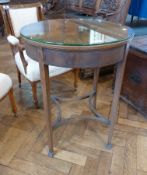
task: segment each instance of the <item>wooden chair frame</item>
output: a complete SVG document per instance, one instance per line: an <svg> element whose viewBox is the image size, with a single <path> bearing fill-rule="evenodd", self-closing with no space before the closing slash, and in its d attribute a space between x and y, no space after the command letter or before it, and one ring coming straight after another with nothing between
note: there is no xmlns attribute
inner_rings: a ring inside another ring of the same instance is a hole
<svg viewBox="0 0 147 175"><path fill-rule="evenodd" d="M15 9L28 8L35 7L37 8L38 20L40 21L44 19L43 14L43 9L42 4L38 3L33 3L29 4L23 4L13 5L7 6L3 6L2 12L5 26L7 35L11 35L15 36L15 33L14 32L12 23L9 11L9 9ZM19 51L21 58L25 71L26 71L27 62L26 62L24 58L23 51L25 49L23 44L22 41L19 42L22 43L15 46L11 45L11 47L13 55L15 55L15 53Z"/></svg>
<svg viewBox="0 0 147 175"><path fill-rule="evenodd" d="M95 0L94 8L90 8L86 7L83 6L83 1L85 0L79 0L79 3L76 5L69 4L67 1L69 0L64 0L66 5L65 5L67 9L83 13L89 15L97 17L97 16L101 16L101 17L106 19L107 20L113 21L116 22L123 24L125 23L126 18L130 3L131 3L131 0L119 0L121 1L120 4L119 8L114 11L105 11L101 8L101 4L103 0Z"/></svg>
<svg viewBox="0 0 147 175"><path fill-rule="evenodd" d="M67 3L67 8L75 11L82 12L80 13L84 12L85 14L95 16L97 14L97 10L98 11L102 0L95 0L94 8L88 8L83 6L83 1L85 0L79 0L79 1L78 5L71 5ZM69 0L64 0L67 1Z"/></svg>
<svg viewBox="0 0 147 175"><path fill-rule="evenodd" d="M4 17L4 21L6 24L7 34L10 34L15 36L15 33L14 32L12 23L9 11L9 9L19 9L24 8L22 9L27 8L35 7L37 8L37 12L38 20L40 21L44 19L43 12L43 8L41 3L32 3L28 4L20 4L14 5L4 6L5 13L7 20L6 18L6 21Z"/></svg>
<svg viewBox="0 0 147 175"><path fill-rule="evenodd" d="M129 7L131 2L131 0L119 0L121 1L120 4L119 8L115 11L103 11L103 9L101 9L97 12L97 16L101 16L107 20L110 21L108 20L116 22L123 24L125 24L126 19L128 12Z"/></svg>
<svg viewBox="0 0 147 175"><path fill-rule="evenodd" d="M43 7L41 3L31 3L29 4L20 4L16 5L4 6L2 12L7 35L15 35L13 28L12 22L10 16L9 9L18 9L25 8L36 7L37 9L38 22L44 19L43 11ZM10 44L12 50L13 56L18 52L20 53L20 55L24 68L25 72L26 70L27 63L24 57L23 50L25 50L25 48L23 44L23 41L21 41L21 38L18 38L20 42L20 44L14 45L16 46ZM30 83L31 84L33 97L34 103L36 108L38 108L37 88L37 83L41 81L36 81L32 82L25 77ZM77 78L78 70L71 70L73 71L74 79L74 87L76 91L77 85ZM21 87L21 74L17 67L17 75L18 77L19 87ZM57 76L59 76L58 74Z"/></svg>
<svg viewBox="0 0 147 175"><path fill-rule="evenodd" d="M9 96L9 100L11 105L12 111L16 117L17 115L17 109L15 99L13 93L14 95L13 91L13 87L12 87L5 96L1 99L0 100L1 101L8 95Z"/></svg>

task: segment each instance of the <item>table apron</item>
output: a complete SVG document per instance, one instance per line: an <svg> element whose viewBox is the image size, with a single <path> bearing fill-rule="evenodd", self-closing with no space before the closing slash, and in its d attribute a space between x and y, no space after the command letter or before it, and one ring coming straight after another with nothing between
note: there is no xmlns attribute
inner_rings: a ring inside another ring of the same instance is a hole
<svg viewBox="0 0 147 175"><path fill-rule="evenodd" d="M124 45L117 47L113 48L89 50L80 51L66 50L55 49L45 48L41 48L43 53L44 64L62 67L71 68L84 68L101 67L106 66L112 64L112 65L120 62L123 60L124 54L126 48L125 45ZM29 56L36 61L38 61L39 63L40 56L38 47L30 45L31 44L26 44L26 51L28 55Z"/></svg>

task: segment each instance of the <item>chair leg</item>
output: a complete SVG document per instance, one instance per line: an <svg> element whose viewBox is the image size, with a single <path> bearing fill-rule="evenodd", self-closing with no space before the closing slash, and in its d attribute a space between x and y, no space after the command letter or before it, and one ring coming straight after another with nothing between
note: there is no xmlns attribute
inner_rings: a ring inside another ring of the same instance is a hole
<svg viewBox="0 0 147 175"><path fill-rule="evenodd" d="M78 84L78 79L79 69L75 69L73 70L74 78L74 89L77 90Z"/></svg>
<svg viewBox="0 0 147 175"><path fill-rule="evenodd" d="M34 103L35 107L38 108L38 104L37 91L37 82L31 82L32 91Z"/></svg>
<svg viewBox="0 0 147 175"><path fill-rule="evenodd" d="M12 111L16 117L17 115L17 109L16 104L13 93L13 89L12 87L8 93L9 97L9 98L11 105Z"/></svg>
<svg viewBox="0 0 147 175"><path fill-rule="evenodd" d="M19 88L21 88L21 74L19 70L18 69L17 67L17 76L18 76Z"/></svg>

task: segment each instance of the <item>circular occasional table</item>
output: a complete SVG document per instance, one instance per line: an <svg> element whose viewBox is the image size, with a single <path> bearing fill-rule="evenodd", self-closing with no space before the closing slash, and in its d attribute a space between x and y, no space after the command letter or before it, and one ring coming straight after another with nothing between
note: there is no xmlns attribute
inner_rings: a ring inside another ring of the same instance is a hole
<svg viewBox="0 0 147 175"><path fill-rule="evenodd" d="M59 105L60 100L68 100L66 99L62 99L58 97L50 95L50 89L49 74L48 65L52 65L61 67L74 68L92 68L95 70L94 75L93 86L91 92L82 97L77 97L78 100L88 98L89 105L92 115L83 117L80 119L92 119L96 121L101 122L109 126L107 149L111 148L111 142L115 123L117 119L117 115L119 99L124 71L130 40L133 38L133 34L130 28L128 28L119 24L116 24L92 18L79 18L77 19L63 19L49 20L31 24L22 28L21 32L21 36L24 40L26 50L28 55L33 59L39 62L43 96L44 110L44 114L46 122L46 126L48 135L48 143L49 151L48 155L52 158L54 154L53 145L53 135L52 133L53 129L63 124L73 121L73 118L65 119L61 118L61 113ZM96 108L97 86L100 68L109 65L116 65L116 72L115 79L114 90L110 114L109 118L101 115L97 112ZM57 105L58 114L55 121L51 123L51 110L50 106L51 97Z"/></svg>

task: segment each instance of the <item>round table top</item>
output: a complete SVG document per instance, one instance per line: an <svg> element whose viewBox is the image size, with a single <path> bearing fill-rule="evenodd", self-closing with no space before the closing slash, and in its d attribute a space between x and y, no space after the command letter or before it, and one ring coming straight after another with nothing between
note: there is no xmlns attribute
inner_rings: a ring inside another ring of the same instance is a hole
<svg viewBox="0 0 147 175"><path fill-rule="evenodd" d="M20 34L22 37L33 42L43 44L61 46L90 46L105 45L109 45L114 43L118 43L126 41L133 37L133 33L131 29L125 26L120 25L122 24L117 24L102 20L93 18L77 18L75 19L53 19L39 22L27 25L22 28Z"/></svg>

